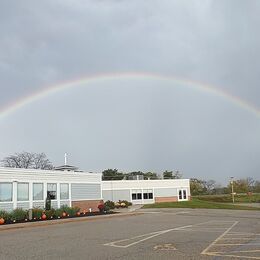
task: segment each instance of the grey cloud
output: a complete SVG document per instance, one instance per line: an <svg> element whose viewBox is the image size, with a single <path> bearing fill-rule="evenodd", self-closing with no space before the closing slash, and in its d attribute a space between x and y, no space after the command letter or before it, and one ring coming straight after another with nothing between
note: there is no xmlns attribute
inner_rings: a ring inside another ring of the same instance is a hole
<svg viewBox="0 0 260 260"><path fill-rule="evenodd" d="M145 1L78 1L65 0L37 2L33 1L18 2L2 1L0 5L0 92L0 108L19 97L28 95L41 88L84 75L101 74L105 72L142 71L178 76L211 84L251 102L260 107L259 72L259 46L260 6L259 1ZM159 170L163 168L180 168L190 176L216 176L222 171L222 180L231 172L237 172L239 176L252 175L256 177L259 166L256 157L259 152L259 120L241 110L218 99L185 90L164 90L164 83L147 81L139 83L139 88L132 86L132 90L121 90L116 83L104 83L109 90L100 86L93 92L82 92L87 97L91 95L92 99L81 100L80 93L72 100L65 94L60 94L56 101L56 105L50 102L41 108L35 103L16 113L6 121L0 122L0 131L5 145L0 156L4 156L13 151L39 149L49 154L57 161L64 149L73 151L73 160L83 168L101 169L102 167L145 168ZM86 138L84 145L90 149L79 148L82 138ZM74 132L79 133L69 142L64 142ZM150 85L149 92L143 91L144 85ZM109 151L112 144L120 149ZM124 82L128 89L133 82ZM40 124L38 114L46 126ZM73 123L67 127L67 119ZM24 130L28 135L22 139ZM89 122L94 125L89 129ZM57 104L64 109L56 108ZM99 139L95 139L95 132Z"/></svg>

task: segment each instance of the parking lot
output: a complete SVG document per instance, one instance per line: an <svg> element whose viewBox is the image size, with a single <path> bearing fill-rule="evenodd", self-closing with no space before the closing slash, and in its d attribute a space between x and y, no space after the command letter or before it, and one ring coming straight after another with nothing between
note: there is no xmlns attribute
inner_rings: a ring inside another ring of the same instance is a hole
<svg viewBox="0 0 260 260"><path fill-rule="evenodd" d="M144 210L140 209L136 216L117 216L110 218L106 218L53 225L48 225L40 227L28 227L20 229L0 230L0 259L116 259L260 259L260 211L252 211L217 210L197 209L154 209Z"/></svg>

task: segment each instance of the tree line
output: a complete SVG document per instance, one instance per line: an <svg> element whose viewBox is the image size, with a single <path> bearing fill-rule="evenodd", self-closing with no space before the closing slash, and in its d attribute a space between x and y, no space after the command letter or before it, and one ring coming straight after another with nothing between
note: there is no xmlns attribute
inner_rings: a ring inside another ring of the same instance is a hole
<svg viewBox="0 0 260 260"><path fill-rule="evenodd" d="M163 172L161 176L154 172L150 172L134 171L126 173L124 173L120 171L117 170L119 169L107 169L102 172L102 180L106 181L111 180L129 180L136 179L138 175L139 180L140 179L148 180L148 179L152 180L161 179L178 179L182 178L182 174L178 171L169 171L167 170Z"/></svg>
<svg viewBox="0 0 260 260"><path fill-rule="evenodd" d="M207 181L194 178L190 178L190 183L191 195L195 196L198 195L211 195L226 194L230 194L232 189L231 187L231 183L230 182L227 186L223 186L219 184L218 184L213 180L209 180ZM260 193L260 181L256 180L252 178L241 178L243 179L238 179L233 181L233 188L235 193L250 193L248 192Z"/></svg>

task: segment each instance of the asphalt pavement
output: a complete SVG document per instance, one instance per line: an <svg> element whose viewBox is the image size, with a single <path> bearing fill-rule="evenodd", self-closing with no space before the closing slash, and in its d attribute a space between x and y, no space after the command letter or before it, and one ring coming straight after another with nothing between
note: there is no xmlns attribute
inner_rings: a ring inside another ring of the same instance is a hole
<svg viewBox="0 0 260 260"><path fill-rule="evenodd" d="M219 210L197 209L137 209L138 214L132 215L117 216L109 218L101 218L90 221L77 221L69 222L58 225L30 226L19 229L0 230L0 259L126 259L204 259L260 259L260 211Z"/></svg>

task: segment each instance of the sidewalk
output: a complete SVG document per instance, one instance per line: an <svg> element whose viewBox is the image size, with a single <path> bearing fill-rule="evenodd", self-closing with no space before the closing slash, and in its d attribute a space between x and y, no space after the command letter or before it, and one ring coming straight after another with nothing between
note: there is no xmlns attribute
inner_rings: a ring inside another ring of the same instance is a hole
<svg viewBox="0 0 260 260"><path fill-rule="evenodd" d="M136 204L138 205L133 205L127 208L121 208L112 210L115 212L124 213L130 212L134 212L142 208L144 206L140 204Z"/></svg>

